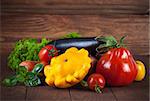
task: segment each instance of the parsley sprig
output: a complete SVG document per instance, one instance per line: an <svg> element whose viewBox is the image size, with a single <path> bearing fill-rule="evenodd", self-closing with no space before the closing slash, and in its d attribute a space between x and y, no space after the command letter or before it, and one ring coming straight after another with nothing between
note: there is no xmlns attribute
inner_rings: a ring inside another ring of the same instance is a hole
<svg viewBox="0 0 150 101"><path fill-rule="evenodd" d="M18 84L16 83L23 84L26 86L36 86L41 84L41 81L39 77L39 74L42 70L44 65L42 64L36 64L34 67L34 68L31 72L27 71L27 69L25 67L21 66L18 68L15 74L15 75L8 77L3 80L3 84L6 86L14 86Z"/></svg>
<svg viewBox="0 0 150 101"><path fill-rule="evenodd" d="M50 41L45 39L44 37L39 44L38 41L35 39L24 39L20 40L17 42L16 42L14 50L11 52L8 58L8 66L13 70L17 71L18 67L19 69L19 64L23 61L27 60L38 61L39 59L38 54L41 48L45 46L46 44L50 42Z"/></svg>

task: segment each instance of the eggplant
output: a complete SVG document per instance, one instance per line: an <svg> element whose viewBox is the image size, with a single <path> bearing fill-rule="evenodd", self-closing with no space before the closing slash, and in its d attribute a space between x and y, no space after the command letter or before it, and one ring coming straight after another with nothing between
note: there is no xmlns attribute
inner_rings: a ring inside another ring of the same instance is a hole
<svg viewBox="0 0 150 101"><path fill-rule="evenodd" d="M54 45L56 47L59 52L59 54L64 53L66 49L70 48L71 47L75 47L79 49L83 48L87 50L88 50L88 51L91 55L95 56L96 52L96 48L102 44L104 44L104 42L99 40L95 40L97 39L94 37L88 37L84 38L69 38L54 40L47 44Z"/></svg>

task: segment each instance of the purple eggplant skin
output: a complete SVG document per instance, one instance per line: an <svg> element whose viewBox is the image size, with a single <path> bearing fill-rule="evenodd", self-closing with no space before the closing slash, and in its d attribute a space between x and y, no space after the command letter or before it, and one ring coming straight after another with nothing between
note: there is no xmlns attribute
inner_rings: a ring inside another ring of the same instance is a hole
<svg viewBox="0 0 150 101"><path fill-rule="evenodd" d="M59 54L61 54L65 52L65 50L71 47L75 47L79 49L83 48L87 50L88 50L88 51L91 55L95 56L96 52L96 48L101 44L104 44L104 42L100 41L98 41L94 38L96 37L86 37L82 38L68 38L62 39L54 40L47 44L54 45L56 47L59 52Z"/></svg>

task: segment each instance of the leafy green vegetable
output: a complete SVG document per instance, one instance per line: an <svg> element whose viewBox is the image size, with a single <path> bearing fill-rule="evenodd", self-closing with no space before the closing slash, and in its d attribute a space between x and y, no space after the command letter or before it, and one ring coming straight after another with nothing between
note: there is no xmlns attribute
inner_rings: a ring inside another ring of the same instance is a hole
<svg viewBox="0 0 150 101"><path fill-rule="evenodd" d="M3 80L3 84L7 86L15 86L17 84L17 80L15 76L10 76L12 77L9 77Z"/></svg>
<svg viewBox="0 0 150 101"><path fill-rule="evenodd" d="M14 86L18 83L25 84L27 86L36 86L42 83L41 82L41 81L39 77L38 77L40 72L41 72L43 68L43 64L36 64L34 68L31 72L28 72L26 68L18 65L23 61L29 60L34 61L38 61L39 59L38 54L42 47L43 47L50 42L50 41L44 38L43 38L40 43L35 39L23 39L16 42L15 47L8 57L8 66L13 70L15 70L16 74L3 80L3 84L7 86ZM75 31L64 36L63 38L78 38L81 36L77 33Z"/></svg>
<svg viewBox="0 0 150 101"><path fill-rule="evenodd" d="M26 85L27 86L36 86L42 83L41 82L41 81L39 77L38 76L38 75L42 70L44 66L45 65L40 64L36 64L33 69L34 70L30 72L29 73L25 67L20 66L17 70L15 75L7 78L3 80L3 84L6 86L14 86L18 84L16 83L21 83L22 85L22 83Z"/></svg>
<svg viewBox="0 0 150 101"><path fill-rule="evenodd" d="M25 80L25 76L20 74L19 73L16 77L16 80L21 83L23 83Z"/></svg>
<svg viewBox="0 0 150 101"><path fill-rule="evenodd" d="M27 60L38 61L39 59L38 54L41 48L45 46L46 44L50 42L50 41L45 39L44 37L41 42L42 43L37 43L39 42L35 39L27 39L19 40L16 44L14 49L10 54L8 58L8 65L11 69L16 70L19 68L19 64L23 61Z"/></svg>
<svg viewBox="0 0 150 101"><path fill-rule="evenodd" d="M32 72L28 72L27 74L27 78L24 83L26 86L36 86L42 83L41 82L41 81L39 77L33 73Z"/></svg>
<svg viewBox="0 0 150 101"><path fill-rule="evenodd" d="M79 33L75 32L70 32L72 33L67 34L64 36L62 37L65 38L77 38L81 37Z"/></svg>

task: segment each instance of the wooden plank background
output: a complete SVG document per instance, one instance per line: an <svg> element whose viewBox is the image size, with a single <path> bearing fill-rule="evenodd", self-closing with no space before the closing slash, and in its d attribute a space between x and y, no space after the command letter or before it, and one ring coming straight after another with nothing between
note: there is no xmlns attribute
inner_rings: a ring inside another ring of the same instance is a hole
<svg viewBox="0 0 150 101"><path fill-rule="evenodd" d="M144 14L148 12L148 0L111 0L75 0L77 1L71 0L41 0L37 2L36 0L2 0L2 8L4 12L12 13L16 12L17 13L46 13L53 14L98 14L107 13L111 13L116 14L114 13L129 14Z"/></svg>
<svg viewBox="0 0 150 101"><path fill-rule="evenodd" d="M16 41L19 39L29 37L39 38L46 37L51 39L60 37L70 32L78 32L84 37L88 36L88 37L92 36L105 35L114 35L119 40L120 37L124 35L128 35L125 42L133 54L149 55L149 51L148 46L149 48L148 25L149 21L148 16L149 9L148 0L110 0L112 1L106 0L75 0L77 1L71 0L41 0L37 2L36 0L2 0L2 31L0 40L2 44L2 53L7 50L11 50L14 43ZM9 46L10 48L8 49L4 46Z"/></svg>
<svg viewBox="0 0 150 101"><path fill-rule="evenodd" d="M120 36L127 35L125 43L136 59L142 60L146 65L147 71L149 70L149 25L149 0L38 0L1 0L1 21L0 44L0 55L2 58L0 62L1 66L1 73L0 80L1 80L8 75L14 74L7 65L7 58L14 46L16 41L23 38L35 38L39 39L43 37L50 39L56 39L61 37L71 32L76 32L80 33L82 37L88 37L102 35L113 35L119 40ZM73 88L65 89L60 89L52 88L47 86L31 87L26 87L22 85L19 85L15 87L7 87L1 86L1 100L6 101L42 101L40 100L49 101L98 101L134 101L132 100L141 101L148 101L149 93L148 89L149 83L149 74L147 73L147 77L141 82L136 82L129 86L123 87L106 87L101 95L95 93L88 90L82 89Z"/></svg>
<svg viewBox="0 0 150 101"><path fill-rule="evenodd" d="M133 54L149 55L149 48L148 25L149 21L148 20L148 15L108 15L110 16L102 15L54 15L50 15L44 14L46 15L34 14L20 14L14 13L16 14L9 14L2 15L2 30L1 39L2 47L2 51L4 51L8 50L8 46L11 48L18 39L25 38L29 37L40 38L44 37L52 39L55 38L59 38L64 35L70 32L76 32L80 33L82 37L89 36L87 37L102 35L112 35L116 37L119 41L120 36L127 35L125 42Z"/></svg>

